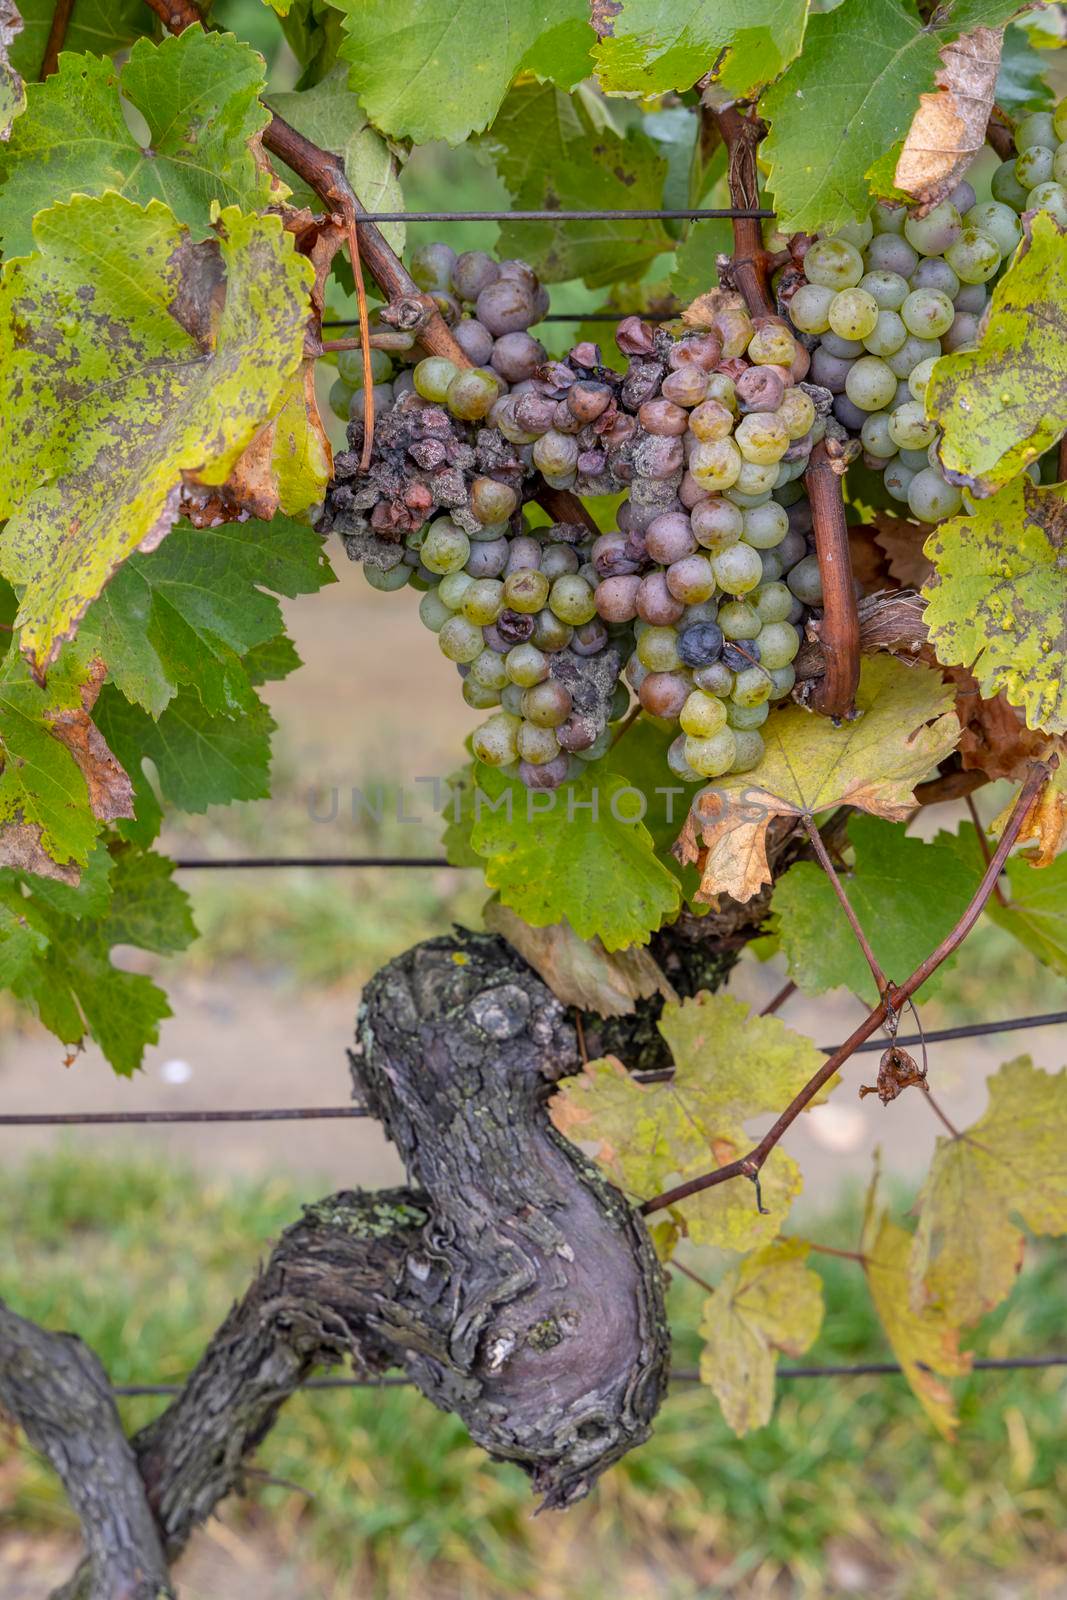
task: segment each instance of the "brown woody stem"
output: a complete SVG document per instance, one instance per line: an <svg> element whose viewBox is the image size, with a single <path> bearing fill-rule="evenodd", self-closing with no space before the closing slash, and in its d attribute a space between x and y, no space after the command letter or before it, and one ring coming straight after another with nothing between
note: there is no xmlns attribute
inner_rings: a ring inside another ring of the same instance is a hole
<svg viewBox="0 0 1067 1600"><path fill-rule="evenodd" d="M756 150L765 130L762 123L754 113L746 114L735 106L714 113L719 130L728 151L728 181L732 206L755 210L760 205ZM730 265L734 281L753 317L775 315L775 307L769 284L768 259L763 243L760 219L748 217L733 218L734 252Z"/></svg>
<svg viewBox="0 0 1067 1600"><path fill-rule="evenodd" d="M1013 131L1009 118L999 107L994 105L989 116L986 129L986 141L995 152L1002 163L1017 155Z"/></svg>
<svg viewBox="0 0 1067 1600"><path fill-rule="evenodd" d="M898 1013L902 1002L912 996L941 964L958 948L979 918L1020 831L1031 804L1052 770L1048 763L1034 763L1020 791L996 851L970 903L955 927L900 987L894 987L845 1042L824 1063L773 1124L756 1146L746 1155L647 1200L640 1209L645 1216L671 1206L701 1191L740 1176L756 1181L765 1162L786 1131L859 1046L884 1025L891 1005Z"/></svg>
<svg viewBox="0 0 1067 1600"><path fill-rule="evenodd" d="M876 959L866 935L848 898L847 893L817 828L811 818L803 817L802 822L819 863L827 876L867 962L880 995L887 992L889 984Z"/></svg>
<svg viewBox="0 0 1067 1600"><path fill-rule="evenodd" d="M64 46L73 7L74 0L55 0L49 33L39 74L42 81L56 71L58 66L58 57Z"/></svg>
<svg viewBox="0 0 1067 1600"><path fill-rule="evenodd" d="M804 479L811 506L817 557L823 592L823 614L818 635L825 654L826 668L813 697L814 708L827 717L844 718L853 714L860 664L860 628L840 476L823 440L814 447Z"/></svg>

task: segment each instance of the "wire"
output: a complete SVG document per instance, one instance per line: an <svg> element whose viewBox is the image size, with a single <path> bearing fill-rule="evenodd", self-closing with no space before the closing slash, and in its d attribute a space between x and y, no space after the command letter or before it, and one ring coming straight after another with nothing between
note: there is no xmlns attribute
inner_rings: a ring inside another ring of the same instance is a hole
<svg viewBox="0 0 1067 1600"><path fill-rule="evenodd" d="M866 1363L777 1368L777 1377L784 1380L901 1375L904 1371L899 1364L891 1362L866 1362ZM971 1371L1034 1370L1067 1367L1067 1352L1055 1354L1009 1358L975 1358ZM309 1380L300 1387L306 1390L330 1390L413 1386L411 1379L385 1376L371 1379L349 1378L322 1378ZM111 1386L113 1394L124 1398L173 1395L182 1392L182 1383L164 1384L116 1384ZM677 1369L670 1374L672 1382L701 1383L698 1369ZM930 1370L922 1363L918 1363L923 1370Z"/></svg>
<svg viewBox="0 0 1067 1600"><path fill-rule="evenodd" d="M680 317L680 310L673 312L658 312L634 311L550 312L538 319L538 324L548 322L570 323L587 322L617 323L631 316L639 316L642 320L653 323L675 321ZM358 319L324 320L321 325L323 329L359 327Z"/></svg>
<svg viewBox="0 0 1067 1600"><path fill-rule="evenodd" d="M0 1114L0 1126L43 1126L210 1123L322 1120L366 1117L371 1113L358 1105L291 1108L265 1108L241 1110L187 1110ZM1067 1011L967 1025L926 1033L927 1044L1067 1023ZM641 1077L641 1082L666 1081L668 1074L648 1074ZM883 1041L869 1041L857 1050L882 1050ZM918 1037L897 1039L896 1044L907 1045L918 1042ZM826 1053L831 1053L836 1046L822 1046Z"/></svg>
<svg viewBox="0 0 1067 1600"><path fill-rule="evenodd" d="M560 222L602 220L606 221L657 220L756 219L773 218L774 212L764 208L745 207L667 209L659 208L568 210L563 209L466 211L401 211L359 212L356 222L416 222L547 221Z"/></svg>
<svg viewBox="0 0 1067 1600"><path fill-rule="evenodd" d="M290 857L249 856L222 858L196 857L181 857L174 862L177 868L184 870L217 870L305 868L443 868L453 865L444 857L358 856L294 856Z"/></svg>

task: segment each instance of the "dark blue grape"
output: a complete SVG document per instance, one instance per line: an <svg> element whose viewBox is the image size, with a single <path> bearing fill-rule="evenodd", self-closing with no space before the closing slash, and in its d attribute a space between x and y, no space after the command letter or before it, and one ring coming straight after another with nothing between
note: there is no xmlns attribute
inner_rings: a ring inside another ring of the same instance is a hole
<svg viewBox="0 0 1067 1600"><path fill-rule="evenodd" d="M740 672L758 663L760 659L759 645L753 640L746 640L740 643L727 642L722 648L721 657L723 664L733 672Z"/></svg>
<svg viewBox="0 0 1067 1600"><path fill-rule="evenodd" d="M686 666L699 667L710 665L723 654L724 635L717 623L709 621L695 624L680 632L677 646L680 659Z"/></svg>

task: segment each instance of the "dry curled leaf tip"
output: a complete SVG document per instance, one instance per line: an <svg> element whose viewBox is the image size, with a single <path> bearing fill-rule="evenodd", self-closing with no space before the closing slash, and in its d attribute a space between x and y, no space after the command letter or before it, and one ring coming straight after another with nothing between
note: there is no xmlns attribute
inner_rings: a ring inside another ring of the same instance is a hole
<svg viewBox="0 0 1067 1600"><path fill-rule="evenodd" d="M861 1099L870 1094L877 1094L884 1106L894 1100L908 1087L915 1086L927 1089L927 1072L925 1067L920 1067L911 1055L899 1045L893 1044L886 1049L881 1058L876 1086L864 1085L858 1090Z"/></svg>

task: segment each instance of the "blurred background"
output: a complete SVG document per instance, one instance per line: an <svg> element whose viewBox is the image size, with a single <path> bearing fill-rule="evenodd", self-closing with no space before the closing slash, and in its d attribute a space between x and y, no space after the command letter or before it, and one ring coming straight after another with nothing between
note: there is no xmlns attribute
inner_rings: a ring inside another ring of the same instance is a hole
<svg viewBox="0 0 1067 1600"><path fill-rule="evenodd" d="M963 1426L955 1445L938 1438L900 1377L781 1383L773 1424L739 1443L728 1431L709 1391L677 1384L650 1443L608 1474L591 1499L568 1513L535 1519L526 1481L516 1469L489 1463L456 1422L402 1389L301 1394L288 1404L237 1497L198 1536L176 1572L185 1600L337 1600L350 1596L474 1600L872 1595L918 1600L960 1593L1006 1600L1067 1596L1067 1467L1062 1372L983 1373L957 1385ZM0 1293L27 1315L80 1333L98 1352L116 1383L176 1381L187 1372L283 1226L332 1186L378 1186L402 1174L373 1122L332 1122L0 1132ZM346 1058L362 981L393 954L458 922L478 927L485 891L477 872L423 869L183 872L202 938L181 958L137 957L166 987L174 1012L135 1080L119 1080L93 1047L67 1065L54 1039L11 1007L0 1017L0 1103L7 1112L343 1105L349 1092ZM459 766L463 739L476 723L408 592L374 593L333 542L334 587L284 607L304 668L266 693L278 722L273 799L183 820L163 841L173 855L441 854L433 783ZM833 1101L807 1116L788 1138L806 1178L792 1227L833 1246L856 1248L863 1188L879 1145L896 1214L905 1215L940 1129L919 1096L885 1107L854 1092L876 1072L876 1058L858 1057ZM11 1431L0 1434L0 1600L36 1600L67 1575L77 1550L77 1530L49 1468ZM922 1014L925 1029L1067 1008L1067 986L998 929L982 924ZM1062 1248L1030 1246L1017 1294L970 1342L994 1357L1065 1347L1067 1297ZM933 1046L930 1081L957 1125L982 1113L986 1076L1022 1050L1050 1070L1065 1065L1064 1030L1047 1029ZM855 1263L820 1256L828 1313L811 1362L850 1362L889 1355ZM407 206L492 208L507 197L474 148L419 150L402 175ZM842 992L786 1001L783 1019L828 1046L852 1031L864 1008ZM696 1364L701 1292L675 1277L670 1294L679 1366ZM785 981L780 964L744 956L730 988L763 1005ZM234 0L216 10L264 48L274 46L272 19L257 0ZM408 245L441 236L459 248L492 247L497 225L411 226ZM577 282L553 290L553 308L578 312L602 301ZM141 1427L165 1402L147 1397L121 1402L127 1427ZM921 818L924 833L957 826L963 810L943 805ZM290 88L295 73L283 50L272 63L277 88ZM1000 785L976 797L986 820L1004 804ZM722 1264L692 1249L683 1260L713 1278ZM549 347L566 348L577 324L554 324Z"/></svg>

